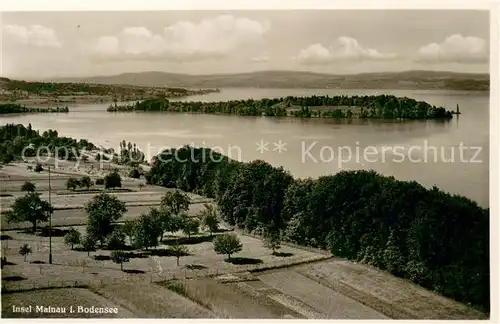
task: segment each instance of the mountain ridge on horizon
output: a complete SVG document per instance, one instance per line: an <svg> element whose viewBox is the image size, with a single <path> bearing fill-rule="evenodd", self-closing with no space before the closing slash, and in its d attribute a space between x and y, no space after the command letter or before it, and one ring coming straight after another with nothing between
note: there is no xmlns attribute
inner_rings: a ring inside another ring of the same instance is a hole
<svg viewBox="0 0 500 324"><path fill-rule="evenodd" d="M223 88L238 87L261 88L323 88L384 89L388 88L397 89L426 89L489 90L489 73L465 73L448 71L414 70L392 72L372 72L353 74L333 74L303 71L277 70L263 70L259 71L234 73L204 74L197 75L192 74L157 71L129 72L114 75L81 77L65 77L49 78L42 81L59 82L76 82L106 84L146 86L165 86L195 88Z"/></svg>

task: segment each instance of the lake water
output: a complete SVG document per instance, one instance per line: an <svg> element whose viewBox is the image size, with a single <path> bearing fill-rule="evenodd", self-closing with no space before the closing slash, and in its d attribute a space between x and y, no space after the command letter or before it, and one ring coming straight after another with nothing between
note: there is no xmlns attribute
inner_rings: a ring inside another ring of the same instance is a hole
<svg viewBox="0 0 500 324"><path fill-rule="evenodd" d="M32 123L33 128L43 131L51 128L57 130L60 135L87 139L102 146L118 148L121 140L135 142L149 157L163 148L189 144L214 148L231 157L247 161L261 159L277 166L281 165L297 177L314 177L335 173L341 170L370 169L403 180L414 180L428 187L435 185L445 191L469 197L484 206L489 206L489 95L484 93L449 91L363 90L348 90L328 89L324 90L292 89L222 89L220 93L189 97L183 100L220 101L252 98L257 99L287 96L334 95L365 95L390 94L409 97L453 110L459 104L462 115L448 122L429 121L393 122L371 121L354 121L350 124L328 119L309 119L204 115L171 113L111 113L104 111L109 104L74 105L67 114L39 114L0 116L0 123ZM258 144L262 141L267 149L258 151Z"/></svg>

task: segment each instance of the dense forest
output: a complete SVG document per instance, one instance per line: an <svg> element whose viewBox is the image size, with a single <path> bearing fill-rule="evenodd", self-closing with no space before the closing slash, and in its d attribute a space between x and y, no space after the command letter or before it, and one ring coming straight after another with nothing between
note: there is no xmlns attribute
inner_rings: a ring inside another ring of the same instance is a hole
<svg viewBox="0 0 500 324"><path fill-rule="evenodd" d="M24 125L7 124L0 127L0 163L8 163L22 156L23 150L26 157L35 156L39 147L44 147L44 154L48 148L52 154L66 154L62 150L55 152L57 148L69 148L67 159L74 160L79 156L81 150L89 150L98 149L95 145L84 139L78 140L67 137L59 137L57 131L53 130L49 130L42 133L42 135L37 131L33 130L30 123L26 128ZM29 147L31 149L24 149Z"/></svg>
<svg viewBox="0 0 500 324"><path fill-rule="evenodd" d="M46 108L28 108L19 104L7 103L9 104L0 104L0 114L21 113L65 113L69 112L69 108L68 107Z"/></svg>
<svg viewBox="0 0 500 324"><path fill-rule="evenodd" d="M428 189L415 182L398 181L392 177L386 177L371 171L345 171L316 179L296 180L285 169L274 167L262 161L254 161L250 163L237 162L206 148L186 147L179 149L166 150L153 159L151 171L146 175L147 183L169 187L173 187L214 198L219 206L222 218L231 225L252 232L275 232L280 234L284 240L304 245L330 249L334 255L370 264L400 277L405 278L443 295L474 306L489 313L489 210L481 208L474 202L464 197L444 193L435 187Z"/></svg>
<svg viewBox="0 0 500 324"><path fill-rule="evenodd" d="M436 107L424 102L405 97L401 98L389 95L379 95L377 96L324 96L296 97L292 96L279 98L255 100L236 100L224 102L190 102L170 101L164 98L152 99L125 106L110 106L107 111L156 111L238 115L245 116L281 116L308 117L343 118L369 118L392 119L452 119L452 112L440 107Z"/></svg>

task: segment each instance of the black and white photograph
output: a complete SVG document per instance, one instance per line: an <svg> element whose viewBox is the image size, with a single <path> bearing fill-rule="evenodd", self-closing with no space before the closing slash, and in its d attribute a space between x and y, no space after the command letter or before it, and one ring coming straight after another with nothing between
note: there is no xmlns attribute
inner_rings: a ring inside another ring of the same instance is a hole
<svg viewBox="0 0 500 324"><path fill-rule="evenodd" d="M499 8L459 9L346 8L312 9L192 9L84 10L76 10L1 11L0 140L1 318L39 318L272 319L399 320L488 320L497 315L492 298L493 262L490 229L498 203L492 191L497 173L498 142L490 144L490 109L495 111L489 91L498 91L498 40L491 28Z"/></svg>

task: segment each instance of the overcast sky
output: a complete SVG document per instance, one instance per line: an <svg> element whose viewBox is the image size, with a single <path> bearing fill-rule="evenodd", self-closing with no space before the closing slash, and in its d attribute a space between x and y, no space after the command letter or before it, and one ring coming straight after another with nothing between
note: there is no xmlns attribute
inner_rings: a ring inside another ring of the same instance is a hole
<svg viewBox="0 0 500 324"><path fill-rule="evenodd" d="M196 74L229 73L263 70L296 70L340 74L409 70L413 69L484 73L489 71L489 13L485 11L393 11L326 10L322 11L178 11L144 12L74 12L2 13L2 76L13 78L47 78L59 76L80 76L109 75L127 72L156 71Z"/></svg>

